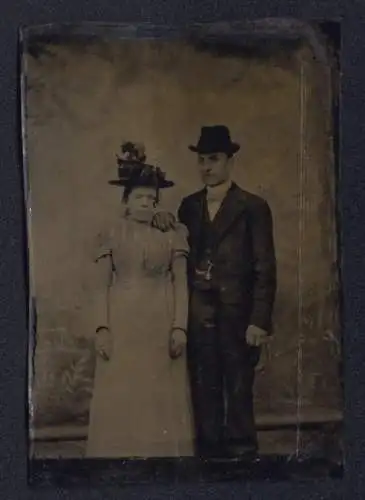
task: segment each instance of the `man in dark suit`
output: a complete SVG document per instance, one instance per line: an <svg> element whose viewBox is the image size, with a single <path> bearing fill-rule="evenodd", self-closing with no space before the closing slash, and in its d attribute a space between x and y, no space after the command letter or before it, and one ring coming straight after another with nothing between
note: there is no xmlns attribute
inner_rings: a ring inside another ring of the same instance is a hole
<svg viewBox="0 0 365 500"><path fill-rule="evenodd" d="M183 199L178 212L179 220L188 227L190 251L188 266L188 280L190 293L188 339L187 344L197 441L197 453L203 457L239 456L254 456L258 450L253 408L253 389L255 369L259 359L261 346L267 339L272 330L271 319L276 290L276 264L271 211L265 200L243 190L231 180L233 157L241 146L232 142L227 126L203 127L197 146L189 146L197 155L201 177L205 188Z"/></svg>

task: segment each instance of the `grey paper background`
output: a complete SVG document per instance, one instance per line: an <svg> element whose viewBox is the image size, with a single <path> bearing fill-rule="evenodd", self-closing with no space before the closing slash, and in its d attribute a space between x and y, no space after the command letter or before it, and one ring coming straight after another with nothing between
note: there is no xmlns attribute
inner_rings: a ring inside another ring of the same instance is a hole
<svg viewBox="0 0 365 500"><path fill-rule="evenodd" d="M242 57L228 53L221 55L184 44L141 41L50 45L33 56L26 56L27 156L31 194L31 266L37 313L37 344L35 357L34 424L40 431L53 424L56 433L66 426L85 423L92 381L93 359L91 343L93 328L90 311L93 288L91 262L93 243L97 232L113 218L118 211L119 193L106 182L116 174L115 157L122 139L144 140L150 160L159 164L178 184L163 197L163 205L174 212L181 197L200 187L193 155L187 148L188 143L196 142L201 124L226 123L242 147L236 163L235 178L241 186L265 197L273 210L278 264L279 287L275 313L275 336L258 372L256 387L256 404L258 421L280 424L285 419L303 421L310 419L335 421L342 409L339 372L340 359L337 309L336 236L334 220L334 178L331 133L331 85L327 67L315 60L309 47L281 50L266 57ZM276 448L295 450L298 443L296 432L285 435L277 431L272 438ZM300 448L308 446L300 438Z"/></svg>

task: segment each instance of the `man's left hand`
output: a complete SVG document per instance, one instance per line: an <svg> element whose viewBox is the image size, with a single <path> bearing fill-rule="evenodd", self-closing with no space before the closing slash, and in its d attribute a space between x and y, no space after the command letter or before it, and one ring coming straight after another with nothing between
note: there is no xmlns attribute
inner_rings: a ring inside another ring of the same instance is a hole
<svg viewBox="0 0 365 500"><path fill-rule="evenodd" d="M249 325L246 332L246 340L248 345L253 346L259 347L267 342L268 338L268 332L254 325Z"/></svg>
<svg viewBox="0 0 365 500"><path fill-rule="evenodd" d="M175 216L171 213L166 211L158 211L154 216L152 220L152 226L158 229L163 232L166 232L170 230L175 229L176 225L176 220Z"/></svg>

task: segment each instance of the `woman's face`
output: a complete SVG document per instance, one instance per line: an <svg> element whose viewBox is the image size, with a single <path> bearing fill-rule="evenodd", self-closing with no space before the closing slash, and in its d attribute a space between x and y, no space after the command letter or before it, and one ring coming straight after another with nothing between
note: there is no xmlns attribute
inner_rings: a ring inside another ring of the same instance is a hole
<svg viewBox="0 0 365 500"><path fill-rule="evenodd" d="M151 187L135 187L131 192L126 203L127 205L129 215L131 215L135 219L142 222L148 222L151 218L154 212L156 204L156 189Z"/></svg>

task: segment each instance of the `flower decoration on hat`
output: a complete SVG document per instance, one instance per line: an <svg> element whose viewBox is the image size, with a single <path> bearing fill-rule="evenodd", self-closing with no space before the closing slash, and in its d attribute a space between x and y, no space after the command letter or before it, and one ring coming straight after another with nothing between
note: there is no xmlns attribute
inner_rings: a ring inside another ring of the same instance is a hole
<svg viewBox="0 0 365 500"><path fill-rule="evenodd" d="M161 169L150 164L146 163L146 154L144 144L139 142L126 141L121 144L121 154L117 155L118 175L118 179L109 181L110 185L127 186L125 185L155 186L159 188L163 188L170 187L174 185L173 181L166 180L166 174Z"/></svg>
<svg viewBox="0 0 365 500"><path fill-rule="evenodd" d="M118 164L128 162L140 162L142 163L146 161L145 147L143 143L134 143L130 141L127 141L122 144L121 149L121 155L117 156Z"/></svg>

